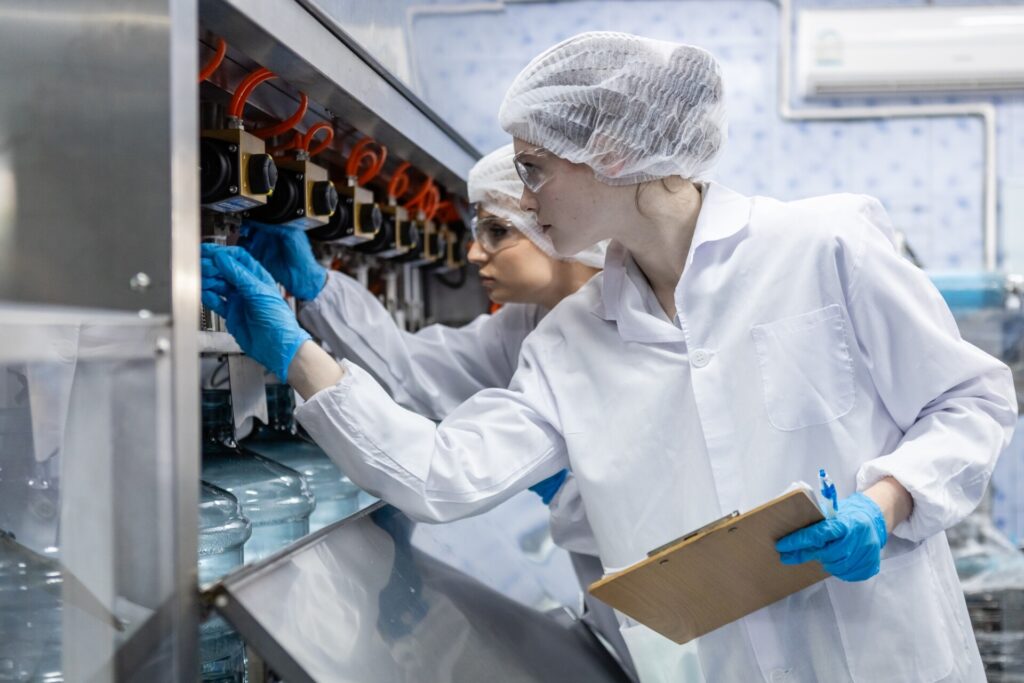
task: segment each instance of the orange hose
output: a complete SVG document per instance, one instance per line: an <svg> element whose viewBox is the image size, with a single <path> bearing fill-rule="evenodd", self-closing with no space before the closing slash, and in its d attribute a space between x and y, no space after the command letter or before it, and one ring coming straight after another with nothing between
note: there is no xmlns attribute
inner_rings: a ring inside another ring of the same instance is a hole
<svg viewBox="0 0 1024 683"><path fill-rule="evenodd" d="M236 89L229 105L228 112L229 115L236 118L241 118L244 107L247 100L256 86L268 80L275 78L276 76L266 68L261 67L247 75Z"/></svg>
<svg viewBox="0 0 1024 683"><path fill-rule="evenodd" d="M302 140L302 148L307 150L311 157L322 152L328 148L332 141L334 136L333 126L329 123L325 122L320 122L309 128ZM315 134L321 130L325 131L325 138L316 148L311 148Z"/></svg>
<svg viewBox="0 0 1024 683"><path fill-rule="evenodd" d="M392 175L388 185L388 196L396 200L407 192L411 183L406 171L412 166L409 162L402 162Z"/></svg>
<svg viewBox="0 0 1024 683"><path fill-rule="evenodd" d="M458 222L460 218L454 204L451 200L446 200L439 203L435 214L443 223L454 222Z"/></svg>
<svg viewBox="0 0 1024 683"><path fill-rule="evenodd" d="M368 182L375 175L373 172L380 160L378 154L371 150L367 150L362 153L358 160L361 166L363 161L368 161L366 170L356 178L356 183L361 186Z"/></svg>
<svg viewBox="0 0 1024 683"><path fill-rule="evenodd" d="M268 70L261 67L258 74L254 76L251 81L243 85L240 103L237 107L237 114L240 118L244 112L245 105L248 99L254 91L256 87L264 82L274 79L277 76Z"/></svg>
<svg viewBox="0 0 1024 683"><path fill-rule="evenodd" d="M440 191L436 186L432 185L430 190L421 204L422 209L426 220L431 221L437 213L440 205Z"/></svg>
<svg viewBox="0 0 1024 683"><path fill-rule="evenodd" d="M218 38L216 50L214 55L201 70L198 77L198 82L201 83L210 77L220 66L226 54L227 45L223 38Z"/></svg>
<svg viewBox="0 0 1024 683"><path fill-rule="evenodd" d="M433 185L433 181L428 177L415 196L404 205L406 209L411 209L419 205L421 205L425 198L430 192L431 188Z"/></svg>
<svg viewBox="0 0 1024 683"><path fill-rule="evenodd" d="M265 128L253 130L252 133L264 140L285 133L293 128L296 124L300 122L307 112L308 106L308 98L305 93L300 93L300 101L298 109L290 116L277 124Z"/></svg>
<svg viewBox="0 0 1024 683"><path fill-rule="evenodd" d="M350 177L357 177L356 183L361 186L365 185L378 175L385 163L387 156L387 148L370 137L365 137L358 141L353 147L349 154L346 165L346 175ZM363 173L359 175L359 169L367 160L369 164ZM370 145L376 145L378 151L367 149Z"/></svg>
<svg viewBox="0 0 1024 683"><path fill-rule="evenodd" d="M388 151L386 146L377 143L380 150L379 158L372 168L367 171L367 173L360 177L358 181L359 185L364 185L369 182L377 176L383 168L387 159Z"/></svg>
<svg viewBox="0 0 1024 683"><path fill-rule="evenodd" d="M366 147L373 142L371 137L364 137L354 144L348 156L346 166L346 176L356 176L363 157L363 153Z"/></svg>

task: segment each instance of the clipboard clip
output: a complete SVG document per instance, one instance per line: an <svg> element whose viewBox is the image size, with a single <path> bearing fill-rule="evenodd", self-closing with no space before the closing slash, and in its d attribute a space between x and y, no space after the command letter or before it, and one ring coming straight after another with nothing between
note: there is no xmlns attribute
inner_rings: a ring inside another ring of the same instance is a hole
<svg viewBox="0 0 1024 683"><path fill-rule="evenodd" d="M735 510L674 540L664 544L648 552L646 557L651 557L673 546L703 533L707 532L740 516L739 510Z"/></svg>

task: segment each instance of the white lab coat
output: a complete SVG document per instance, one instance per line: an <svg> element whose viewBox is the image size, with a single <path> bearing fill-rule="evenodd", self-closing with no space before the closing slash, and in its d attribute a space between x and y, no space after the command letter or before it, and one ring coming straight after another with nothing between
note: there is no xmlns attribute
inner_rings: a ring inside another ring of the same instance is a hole
<svg viewBox="0 0 1024 683"><path fill-rule="evenodd" d="M399 404L433 420L441 420L464 401L482 389L507 387L515 372L522 343L548 312L546 308L533 304L506 304L493 315L481 315L463 327L431 325L415 333L406 332L395 324L387 311L369 291L352 278L332 270L320 295L300 308L298 318L304 327L327 344L336 355L354 360L373 375ZM597 556L597 547L571 473L550 504L552 538L557 545L571 552Z"/></svg>
<svg viewBox="0 0 1024 683"><path fill-rule="evenodd" d="M879 575L857 584L828 579L699 639L700 660L709 681L984 681L978 652L943 530L967 515L978 502L1015 422L1016 404L1009 368L961 339L947 307L925 275L894 252L888 218L878 201L864 196L836 195L786 203L763 197L747 198L714 183L707 187L685 270L676 289L677 319L667 319L641 273L621 245L612 245L604 272L550 313L523 345L518 369L509 389L481 391L438 425L396 406L368 375L350 364L341 382L318 393L296 413L301 423L360 485L376 492L419 519L441 521L478 513L567 466L573 469L607 571L642 560L647 551L730 511L751 509L798 480L812 480L819 467L827 468L843 497L891 475L914 497L913 514L890 533ZM645 656L656 636L628 623L624 633L639 669L664 672L663 680L678 680L669 645L652 661Z"/></svg>

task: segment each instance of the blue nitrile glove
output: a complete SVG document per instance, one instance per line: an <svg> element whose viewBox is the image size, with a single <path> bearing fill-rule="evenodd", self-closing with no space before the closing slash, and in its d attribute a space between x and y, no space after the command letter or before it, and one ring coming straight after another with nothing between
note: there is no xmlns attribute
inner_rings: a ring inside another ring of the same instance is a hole
<svg viewBox="0 0 1024 683"><path fill-rule="evenodd" d="M775 544L783 563L791 565L819 559L826 571L845 581L863 581L873 576L879 572L881 550L887 542L887 531L883 514L876 502L864 494L859 493L840 501L835 516L783 537Z"/></svg>
<svg viewBox="0 0 1024 683"><path fill-rule="evenodd" d="M554 475L528 488L540 496L544 504L550 504L556 494L564 482L568 473L566 469L564 469Z"/></svg>
<svg viewBox="0 0 1024 683"><path fill-rule="evenodd" d="M239 244L252 254L286 290L298 299L306 301L315 299L326 283L327 270L316 261L308 238L303 230L261 223L253 221L247 221L243 224L242 237Z"/></svg>
<svg viewBox="0 0 1024 683"><path fill-rule="evenodd" d="M299 326L292 310L283 298L272 278L252 256L240 248L202 244L202 303L226 319L228 329L244 352L271 370L283 381L287 381L287 371L291 361L301 345L312 337Z"/></svg>

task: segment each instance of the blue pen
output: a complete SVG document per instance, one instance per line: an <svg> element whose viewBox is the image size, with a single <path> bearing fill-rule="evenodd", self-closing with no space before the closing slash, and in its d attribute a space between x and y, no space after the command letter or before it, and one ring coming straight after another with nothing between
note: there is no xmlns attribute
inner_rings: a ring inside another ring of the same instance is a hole
<svg viewBox="0 0 1024 683"><path fill-rule="evenodd" d="M829 477L823 468L819 470L819 479L821 487L821 494L827 500L831 501L831 507L826 506L826 516L830 518L834 517L838 509L838 501L836 489L834 484Z"/></svg>

